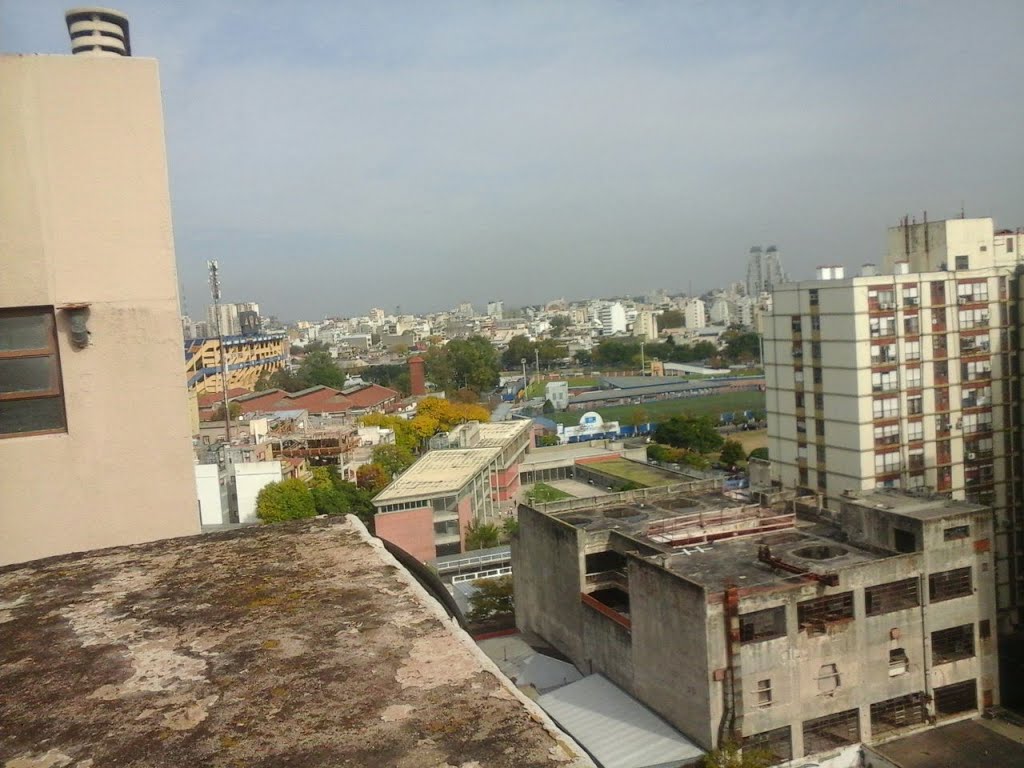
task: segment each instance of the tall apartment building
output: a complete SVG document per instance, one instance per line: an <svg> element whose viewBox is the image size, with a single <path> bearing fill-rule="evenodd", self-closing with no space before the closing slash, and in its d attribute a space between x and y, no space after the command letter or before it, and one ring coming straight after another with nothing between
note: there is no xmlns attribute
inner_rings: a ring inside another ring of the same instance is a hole
<svg viewBox="0 0 1024 768"><path fill-rule="evenodd" d="M747 296L756 297L765 292L769 293L787 280L786 275L782 268L780 255L778 249L774 244L764 250L759 246L751 247L748 259L746 281Z"/></svg>
<svg viewBox="0 0 1024 768"><path fill-rule="evenodd" d="M490 300L487 305L487 316L491 318L499 320L503 319L503 300Z"/></svg>
<svg viewBox="0 0 1024 768"><path fill-rule="evenodd" d="M1020 623L1020 608L1024 598L1024 491L1021 484L1020 388L1018 354L1019 322L1013 235L1000 235L998 246L990 218L902 225L890 231L889 273L842 280L819 280L784 285L775 290L764 338L770 454L776 481L817 493L825 506L835 508L846 492L885 487L930 491L991 506L995 511L996 582L1001 632L1007 633Z"/></svg>
<svg viewBox="0 0 1024 768"><path fill-rule="evenodd" d="M707 321L706 305L700 298L692 298L687 301L683 310L685 327L689 329L698 329L706 327Z"/></svg>
<svg viewBox="0 0 1024 768"><path fill-rule="evenodd" d="M627 325L626 311L622 304L618 302L602 303L597 310L597 319L601 326L601 334L605 336L621 333L625 333Z"/></svg>
<svg viewBox="0 0 1024 768"><path fill-rule="evenodd" d="M650 341L655 341L658 337L658 326L657 313L651 310L639 310L633 324L633 336L639 337Z"/></svg>
<svg viewBox="0 0 1024 768"><path fill-rule="evenodd" d="M191 431L181 367L182 339L158 70L155 60L131 57L127 19L115 12L83 9L67 15L75 55L0 55L0 221L0 480L0 564L199 532L192 468Z"/></svg>

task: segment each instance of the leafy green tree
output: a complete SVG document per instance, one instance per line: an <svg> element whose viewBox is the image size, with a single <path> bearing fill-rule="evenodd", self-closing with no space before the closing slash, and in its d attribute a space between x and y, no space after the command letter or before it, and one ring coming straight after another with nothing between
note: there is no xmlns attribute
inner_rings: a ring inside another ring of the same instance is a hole
<svg viewBox="0 0 1024 768"><path fill-rule="evenodd" d="M706 754L704 758L704 768L768 768L772 763L772 757L768 752L758 749L742 749L735 743L729 742Z"/></svg>
<svg viewBox="0 0 1024 768"><path fill-rule="evenodd" d="M256 512L260 520L267 523L306 518L315 516L316 510L312 494L308 486L299 479L287 479L276 483L270 483L259 492L256 502Z"/></svg>
<svg viewBox="0 0 1024 768"><path fill-rule="evenodd" d="M365 380L400 391L404 395L408 396L410 385L409 381L408 366L404 364L391 364L387 365L375 365L365 368L360 374Z"/></svg>
<svg viewBox="0 0 1024 768"><path fill-rule="evenodd" d="M655 441L679 448L683 448L700 453L709 453L720 449L725 441L710 418L705 416L695 416L687 414L673 417L659 425L654 435Z"/></svg>
<svg viewBox="0 0 1024 768"><path fill-rule="evenodd" d="M519 533L519 524L517 518L511 517L504 521L502 528L505 539L509 539Z"/></svg>
<svg viewBox="0 0 1024 768"><path fill-rule="evenodd" d="M541 366L546 369L551 368L554 364L559 363L568 357L568 351L566 345L561 343L554 339L543 339L536 344L536 349Z"/></svg>
<svg viewBox="0 0 1024 768"><path fill-rule="evenodd" d="M749 455L747 459L761 459L766 461L769 460L768 447L762 447L752 450Z"/></svg>
<svg viewBox="0 0 1024 768"><path fill-rule="evenodd" d="M573 356L578 364L588 368L593 366L593 357L591 351L580 349L575 352Z"/></svg>
<svg viewBox="0 0 1024 768"><path fill-rule="evenodd" d="M551 335L555 337L561 337L564 333L571 325L571 319L566 315L560 315L562 314L553 316L550 322L551 326Z"/></svg>
<svg viewBox="0 0 1024 768"><path fill-rule="evenodd" d="M516 370L520 369L522 359L526 358L530 366L534 360L534 351L537 347L526 335L517 335L510 340L508 346L501 356L502 365L507 370Z"/></svg>
<svg viewBox="0 0 1024 768"><path fill-rule="evenodd" d="M405 447L397 445L377 445L372 452L372 463L382 467L390 478L404 471L417 460L412 451Z"/></svg>
<svg viewBox="0 0 1024 768"><path fill-rule="evenodd" d="M242 407L240 403L232 401L229 404L229 409L228 411L232 420L238 419L242 412ZM213 414L212 419L216 421L224 421L224 408L223 403L218 405Z"/></svg>
<svg viewBox="0 0 1024 768"><path fill-rule="evenodd" d="M665 310L658 316L657 320L658 328L680 328L684 326L685 320L684 312L677 310Z"/></svg>
<svg viewBox="0 0 1024 768"><path fill-rule="evenodd" d="M513 586L512 576L502 576L494 578L477 580L472 583L476 591L469 599L470 610L466 613L468 619L475 622L482 621L498 615L508 615L514 613Z"/></svg>
<svg viewBox="0 0 1024 768"><path fill-rule="evenodd" d="M467 529L465 539L466 550L471 550L482 549L499 546L500 541L500 530L495 524L474 522Z"/></svg>
<svg viewBox="0 0 1024 768"><path fill-rule="evenodd" d="M560 444L560 438L555 434L549 434L545 435L542 435L538 440L539 447L552 447Z"/></svg>
<svg viewBox="0 0 1024 768"><path fill-rule="evenodd" d="M731 329L722 334L725 345L722 356L731 363L752 362L757 361L760 357L760 335L754 332L744 332L737 329Z"/></svg>
<svg viewBox="0 0 1024 768"><path fill-rule="evenodd" d="M306 355L298 368L298 378L305 388L320 385L338 389L343 388L346 378L344 373L336 364L328 352L320 351L315 351Z"/></svg>
<svg viewBox="0 0 1024 768"><path fill-rule="evenodd" d="M255 391L262 391L274 389L279 389L288 392L294 392L303 389L304 387L295 373L287 369L281 369L276 371L261 374L254 387Z"/></svg>
<svg viewBox="0 0 1024 768"><path fill-rule="evenodd" d="M391 479L384 468L379 465L372 463L359 466L356 475L358 487L367 491L375 495L385 488L389 483Z"/></svg>
<svg viewBox="0 0 1024 768"><path fill-rule="evenodd" d="M546 415L555 414L555 407L549 399L545 399L544 403L542 407L542 413Z"/></svg>
<svg viewBox="0 0 1024 768"><path fill-rule="evenodd" d="M500 367L497 354L489 340L481 336L472 336L464 340L452 340L445 348L451 361L454 377L454 385L449 390L465 387L481 392L491 391L500 381Z"/></svg>
<svg viewBox="0 0 1024 768"><path fill-rule="evenodd" d="M741 443L735 440L726 440L723 445L720 454L720 461L728 465L734 465L744 460L746 453Z"/></svg>

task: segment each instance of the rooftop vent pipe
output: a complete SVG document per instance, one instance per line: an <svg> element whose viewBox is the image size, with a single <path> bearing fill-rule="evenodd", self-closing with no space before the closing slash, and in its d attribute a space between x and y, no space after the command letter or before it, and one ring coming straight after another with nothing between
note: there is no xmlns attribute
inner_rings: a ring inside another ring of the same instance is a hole
<svg viewBox="0 0 1024 768"><path fill-rule="evenodd" d="M131 56L131 52L128 17L116 10L98 7L71 8L65 13L66 23L71 40L72 54L77 55L102 56Z"/></svg>

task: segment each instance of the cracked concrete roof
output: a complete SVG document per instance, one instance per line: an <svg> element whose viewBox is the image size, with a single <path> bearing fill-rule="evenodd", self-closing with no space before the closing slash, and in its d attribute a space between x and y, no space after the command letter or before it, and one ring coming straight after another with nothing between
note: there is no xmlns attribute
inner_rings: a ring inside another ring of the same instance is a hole
<svg viewBox="0 0 1024 768"><path fill-rule="evenodd" d="M6 768L86 768L104 766L398 766L406 768L425 766L593 766L592 762L538 708L519 693L440 608L353 517L238 530L48 559L0 570L0 763Z"/></svg>

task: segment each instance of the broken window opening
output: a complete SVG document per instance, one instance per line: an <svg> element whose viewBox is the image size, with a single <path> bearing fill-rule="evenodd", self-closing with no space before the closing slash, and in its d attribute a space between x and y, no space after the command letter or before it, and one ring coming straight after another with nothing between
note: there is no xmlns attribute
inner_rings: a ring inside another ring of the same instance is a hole
<svg viewBox="0 0 1024 768"><path fill-rule="evenodd" d="M803 722L804 751L806 755L810 755L847 745L858 743L860 738L858 710L855 709L810 720Z"/></svg>
<svg viewBox="0 0 1024 768"><path fill-rule="evenodd" d="M918 577L876 585L865 589L865 595L866 615L873 616L920 606L919 583Z"/></svg>
<svg viewBox="0 0 1024 768"><path fill-rule="evenodd" d="M876 736L902 728L927 723L927 713L924 694L918 692L871 704L870 709L870 715L872 735Z"/></svg>
<svg viewBox="0 0 1024 768"><path fill-rule="evenodd" d="M932 603L971 595L973 592L970 567L929 574L929 596Z"/></svg>
<svg viewBox="0 0 1024 768"><path fill-rule="evenodd" d="M937 717L945 717L964 712L972 711L978 709L977 696L977 680L968 680L960 683L934 688L934 698Z"/></svg>
<svg viewBox="0 0 1024 768"><path fill-rule="evenodd" d="M813 635L825 633L829 624L853 618L853 592L847 592L841 594L817 598L798 603L798 623L801 629L807 629L809 634Z"/></svg>
<svg viewBox="0 0 1024 768"><path fill-rule="evenodd" d="M932 632L931 639L933 664L938 665L972 657L975 655L973 625L969 624Z"/></svg>
<svg viewBox="0 0 1024 768"><path fill-rule="evenodd" d="M769 640L785 636L786 632L785 606L756 611L740 615L740 636L741 642L757 642Z"/></svg>

